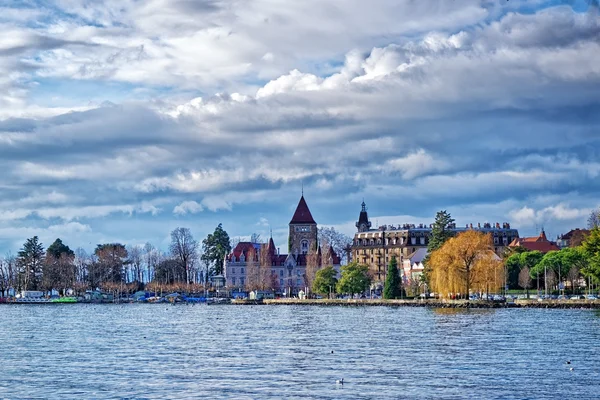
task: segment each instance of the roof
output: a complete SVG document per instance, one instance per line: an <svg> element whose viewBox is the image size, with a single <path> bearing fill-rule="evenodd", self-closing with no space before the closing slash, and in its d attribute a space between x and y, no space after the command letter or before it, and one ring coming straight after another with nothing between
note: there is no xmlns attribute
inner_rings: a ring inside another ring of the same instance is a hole
<svg viewBox="0 0 600 400"><path fill-rule="evenodd" d="M552 251L557 251L561 249L554 242L548 241L544 231L542 231L539 236L535 237L529 237L517 238L512 241L509 245L509 247L523 247L529 251L539 251L545 253Z"/></svg>
<svg viewBox="0 0 600 400"><path fill-rule="evenodd" d="M249 250L250 251L252 250L256 251L260 248L260 244L256 243L248 242L239 242L236 246L232 251L232 253L226 258L231 261L231 255L232 255L239 259L239 258L242 254L247 255Z"/></svg>
<svg viewBox="0 0 600 400"><path fill-rule="evenodd" d="M423 261L427 255L428 253L427 248L422 247L418 249L410 255L408 257L411 263L419 263Z"/></svg>
<svg viewBox="0 0 600 400"><path fill-rule="evenodd" d="M313 218L305 200L303 196L302 196L299 202L295 212L289 224L317 224Z"/></svg>
<svg viewBox="0 0 600 400"><path fill-rule="evenodd" d="M575 236L586 236L590 234L591 232L590 230L577 228L571 230L567 233L560 236L560 239L569 240L570 240Z"/></svg>

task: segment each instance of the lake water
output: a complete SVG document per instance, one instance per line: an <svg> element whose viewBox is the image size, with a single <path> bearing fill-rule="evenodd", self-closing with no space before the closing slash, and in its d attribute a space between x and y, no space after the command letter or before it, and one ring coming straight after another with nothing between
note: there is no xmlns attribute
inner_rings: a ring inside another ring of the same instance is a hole
<svg viewBox="0 0 600 400"><path fill-rule="evenodd" d="M400 398L433 399L473 398L484 399L595 399L600 397L600 314L592 310L547 310L525 309L470 310L375 307L148 305L78 305L0 305L0 398L224 398L247 399L317 398L322 399L396 399ZM344 377L344 386L335 384Z"/></svg>

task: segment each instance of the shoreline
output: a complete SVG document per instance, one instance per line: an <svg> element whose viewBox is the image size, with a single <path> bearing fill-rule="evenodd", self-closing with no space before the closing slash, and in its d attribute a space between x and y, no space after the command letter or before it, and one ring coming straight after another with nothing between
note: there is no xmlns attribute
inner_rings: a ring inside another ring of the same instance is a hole
<svg viewBox="0 0 600 400"><path fill-rule="evenodd" d="M12 302L0 303L0 305L62 305L66 304L105 305L145 304L168 305L194 305L198 304L215 305L231 305L236 306L247 305L276 306L280 305L287 306L291 305L302 306L341 307L413 307L459 309L493 309L516 308L559 309L600 309L600 300L548 300L540 301L534 300L518 299L514 302L491 301L443 300L402 300L366 299L269 299L259 300L235 299L230 302L212 303L171 303L167 302L147 303L115 302Z"/></svg>
<svg viewBox="0 0 600 400"><path fill-rule="evenodd" d="M395 300L373 299L265 299L262 303L255 301L235 301L231 303L238 305L244 304L283 305L337 306L376 306L399 307L417 307L440 308L477 308L486 309L509 308L533 308L556 309L600 309L600 300L566 300L561 301L551 300L538 301L534 300L519 299L514 302L478 301L456 300Z"/></svg>

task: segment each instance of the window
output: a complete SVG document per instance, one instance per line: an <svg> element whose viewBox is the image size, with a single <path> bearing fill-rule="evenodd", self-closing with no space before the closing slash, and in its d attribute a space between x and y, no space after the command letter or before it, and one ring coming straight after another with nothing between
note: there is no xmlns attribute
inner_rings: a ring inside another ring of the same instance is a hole
<svg viewBox="0 0 600 400"><path fill-rule="evenodd" d="M301 276L301 272L298 268L297 272L297 276Z"/></svg>
<svg viewBox="0 0 600 400"><path fill-rule="evenodd" d="M411 237L411 244L414 245L416 244L416 239L415 237Z"/></svg>
<svg viewBox="0 0 600 400"><path fill-rule="evenodd" d="M296 284L298 285L296 286L300 286L302 283L301 279L297 279Z"/></svg>
<svg viewBox="0 0 600 400"><path fill-rule="evenodd" d="M284 280L282 279L279 280L280 287L283 287L284 285Z"/></svg>
<svg viewBox="0 0 600 400"><path fill-rule="evenodd" d="M243 274L244 274L244 268L242 268L244 267L240 268L240 273Z"/></svg>
<svg viewBox="0 0 600 400"><path fill-rule="evenodd" d="M290 270L292 269L288 270L288 276L291 277L292 275L292 270Z"/></svg>
<svg viewBox="0 0 600 400"><path fill-rule="evenodd" d="M242 287L245 283L245 279L244 278L240 278L240 285L242 285Z"/></svg>
<svg viewBox="0 0 600 400"><path fill-rule="evenodd" d="M235 268L231 268L231 273L234 274L235 274Z"/></svg>
<svg viewBox="0 0 600 400"><path fill-rule="evenodd" d="M234 276L231 281L233 286L234 285L236 284L236 279Z"/></svg>
<svg viewBox="0 0 600 400"><path fill-rule="evenodd" d="M420 244L423 245L425 244L425 237L421 237L420 240Z"/></svg>
<svg viewBox="0 0 600 400"><path fill-rule="evenodd" d="M498 241L498 237L494 237L494 244L498 244L499 240Z"/></svg>
<svg viewBox="0 0 600 400"><path fill-rule="evenodd" d="M284 276L284 272L283 269L279 271L279 276L282 277Z"/></svg>
<svg viewBox="0 0 600 400"><path fill-rule="evenodd" d="M302 240L301 244L301 248L302 254L307 254L308 252L308 240Z"/></svg>
<svg viewBox="0 0 600 400"><path fill-rule="evenodd" d="M310 232L310 226L296 226L295 229L296 232Z"/></svg>

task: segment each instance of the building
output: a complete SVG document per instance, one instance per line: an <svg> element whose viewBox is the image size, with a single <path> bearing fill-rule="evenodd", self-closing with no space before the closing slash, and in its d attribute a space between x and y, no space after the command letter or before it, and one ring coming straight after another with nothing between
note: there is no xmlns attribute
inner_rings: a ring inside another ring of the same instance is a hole
<svg viewBox="0 0 600 400"><path fill-rule="evenodd" d="M401 266L402 266L402 281L404 285L409 285L414 282L419 282L424 270L424 260L428 253L427 249L424 247L420 247L419 249L407 257L403 259Z"/></svg>
<svg viewBox="0 0 600 400"><path fill-rule="evenodd" d="M539 251L545 253L552 251L556 251L561 250L556 243L548 240L543 229L538 237L530 237L516 238L510 243L509 248L513 248L522 247L529 251Z"/></svg>
<svg viewBox="0 0 600 400"><path fill-rule="evenodd" d="M327 249L321 248L318 244L318 227L302 194L289 225L288 248L288 254L281 254L271 237L267 244L244 242L239 242L225 260L225 276L227 288L240 289L248 288L251 278L248 269L257 266L264 268L266 264L270 270L269 278L265 274L260 278L262 281L269 280L269 287L279 293L290 295L294 295L305 288L307 282L305 277L307 262L313 262L317 265L331 265L339 272L340 259L331 246Z"/></svg>
<svg viewBox="0 0 600 400"><path fill-rule="evenodd" d="M354 236L352 248L353 259L359 263L368 265L372 276L375 283L384 283L388 263L392 256L396 256L399 265L403 265L404 260L422 248L426 249L431 235L432 225L421 224L383 225L376 228L371 228L366 206L363 200L358 220L356 223L357 231ZM493 224L487 223L474 225L469 223L464 227L458 227L454 224L449 228L456 233L471 229L490 234L493 240L494 250L497 254L502 254L510 243L519 237L518 230L511 228L510 224L506 222Z"/></svg>
<svg viewBox="0 0 600 400"><path fill-rule="evenodd" d="M556 243L559 248L576 247L580 245L592 231L585 229L576 228L571 230L567 233L559 236Z"/></svg>

